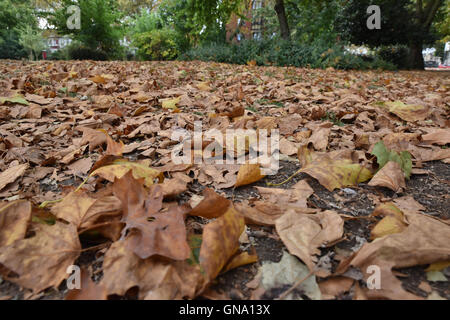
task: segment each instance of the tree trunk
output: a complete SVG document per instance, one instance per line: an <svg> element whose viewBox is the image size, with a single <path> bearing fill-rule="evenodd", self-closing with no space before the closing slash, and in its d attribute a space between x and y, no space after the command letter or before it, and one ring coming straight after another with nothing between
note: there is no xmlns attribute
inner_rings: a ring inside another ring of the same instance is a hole
<svg viewBox="0 0 450 320"><path fill-rule="evenodd" d="M275 9L279 21L281 33L281 37L286 40L290 40L290 32L289 25L287 19L286 12L284 4L284 0L277 0L276 3L274 10Z"/></svg>
<svg viewBox="0 0 450 320"><path fill-rule="evenodd" d="M423 45L422 41L414 41L409 45L410 51L409 62L408 64L410 69L417 70L423 70L425 66L424 64L424 60L422 52L423 50Z"/></svg>

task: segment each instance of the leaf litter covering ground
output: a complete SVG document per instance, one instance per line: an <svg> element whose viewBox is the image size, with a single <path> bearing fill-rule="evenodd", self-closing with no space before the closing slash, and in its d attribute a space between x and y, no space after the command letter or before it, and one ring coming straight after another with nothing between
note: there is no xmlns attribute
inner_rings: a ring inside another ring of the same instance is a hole
<svg viewBox="0 0 450 320"><path fill-rule="evenodd" d="M449 184L450 178L449 79L447 73L405 72L355 72L227 65L213 63L44 62L35 63L2 61L0 65L0 274L0 299L195 299L449 299L450 243ZM170 155L177 142L170 139L175 128L193 130L195 121L201 121L204 129L263 129L280 131L281 167L277 175L264 177L258 165L174 165ZM64 280L68 278L67 268L74 264L82 266L82 290L68 290ZM381 289L369 290L374 264L381 271Z"/></svg>

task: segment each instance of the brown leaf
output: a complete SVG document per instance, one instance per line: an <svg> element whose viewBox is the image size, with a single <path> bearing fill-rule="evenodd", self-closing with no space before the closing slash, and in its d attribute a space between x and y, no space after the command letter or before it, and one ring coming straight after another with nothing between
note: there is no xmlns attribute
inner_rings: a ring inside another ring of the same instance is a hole
<svg viewBox="0 0 450 320"><path fill-rule="evenodd" d="M71 224L67 225L59 222L52 226L41 224L34 224L32 229L35 233L35 236L21 240L16 241L10 245L0 248L0 263L7 269L3 274L4 278L19 285L32 290L35 294L49 287L56 287L69 275L65 272L69 266L73 265L80 253L81 247L78 237L76 227ZM13 272L14 276L10 275L9 271Z"/></svg>
<svg viewBox="0 0 450 320"><path fill-rule="evenodd" d="M226 213L212 222L205 226L203 233L202 241L199 258L200 264L205 272L208 282L215 278L225 266L232 256L236 253L239 248L239 239L245 227L244 218L235 210L233 206L230 206Z"/></svg>
<svg viewBox="0 0 450 320"><path fill-rule="evenodd" d="M82 127L77 129L83 133L82 139L79 145L82 146L89 144L89 151L91 152L98 146L102 145L107 142L107 138L103 132L98 130L96 130L86 127Z"/></svg>
<svg viewBox="0 0 450 320"><path fill-rule="evenodd" d="M112 216L120 214L121 210L121 202L115 197L111 196L98 199L94 199L90 197L82 191L77 191L69 194L63 200L52 207L51 211L57 217L72 223L80 229L88 228L94 224L99 217L106 216Z"/></svg>
<svg viewBox="0 0 450 320"><path fill-rule="evenodd" d="M276 229L281 239L288 249L291 254L295 255L303 261L312 272L314 270L317 259L316 255L320 254L319 248L325 245L330 244L342 238L344 230L343 231L344 222L340 216L334 211L326 211L315 214L304 214L293 211L289 211L276 221Z"/></svg>
<svg viewBox="0 0 450 320"><path fill-rule="evenodd" d="M191 265L185 261L171 261L157 257L145 259L141 259L129 249L130 245L128 242L133 241L132 236L128 238L114 243L106 253L103 264L104 276L100 284L105 287L108 295L116 294L122 296L131 288L136 286L139 287L139 299L146 299L161 300L168 299L181 299L186 298L193 299L203 284L203 277L197 264Z"/></svg>
<svg viewBox="0 0 450 320"><path fill-rule="evenodd" d="M276 204L287 209L292 207L296 207L307 208L307 200L314 192L314 191L305 180L301 180L290 189L282 189L272 188L256 187L259 192L266 201Z"/></svg>
<svg viewBox="0 0 450 320"><path fill-rule="evenodd" d="M331 300L337 298L342 294L346 292L349 292L355 281L355 280L349 278L343 277L332 277L322 282L318 283L323 299L329 299Z"/></svg>
<svg viewBox="0 0 450 320"><path fill-rule="evenodd" d="M105 134L107 143L107 149L105 155L122 156L125 146L123 142L122 141L118 142L115 142L110 136L107 132L106 130L100 130Z"/></svg>
<svg viewBox="0 0 450 320"><path fill-rule="evenodd" d="M279 143L280 143L280 152L285 155L290 156L297 154L298 150L298 149L294 143L284 138L282 138Z"/></svg>
<svg viewBox="0 0 450 320"><path fill-rule="evenodd" d="M315 150L322 151L326 150L328 143L329 136L331 132L331 128L323 128L323 127L316 130L314 131L308 141L308 143L312 143L315 149Z"/></svg>
<svg viewBox="0 0 450 320"><path fill-rule="evenodd" d="M427 134L422 136L422 140L425 142L430 144L445 145L450 143L450 129L446 128L448 129L437 129L433 130Z"/></svg>
<svg viewBox="0 0 450 320"><path fill-rule="evenodd" d="M381 273L381 290L368 290L366 293L369 298L410 299L416 299L419 298L403 290L401 282L392 273L392 268L404 268L429 264L436 262L450 260L450 242L448 241L450 232L450 226L436 219L421 214L406 212L404 213L409 224L403 232L389 235L372 242L364 245L358 252L348 259L342 262L337 271L339 275L352 266L356 267L361 270L366 281L373 274L368 272L368 266L376 266L380 267Z"/></svg>
<svg viewBox="0 0 450 320"><path fill-rule="evenodd" d="M190 252L189 246L186 239L186 230L184 220L185 209L178 206L174 206L164 209L162 207L163 194L160 186L156 185L152 188L150 194L145 190L142 181L134 179L130 171L124 177L115 181L113 188L114 195L121 200L124 214L122 219L126 224L123 234L129 231L135 232L135 236L129 241L130 249L143 259L156 255L167 257L176 260L184 260L189 258Z"/></svg>
<svg viewBox="0 0 450 320"><path fill-rule="evenodd" d="M371 180L368 185L371 186L381 186L386 187L394 191L394 192L398 192L402 190L402 188L406 188L405 177L403 171L398 163L393 161L389 161Z"/></svg>
<svg viewBox="0 0 450 320"><path fill-rule="evenodd" d="M0 203L0 247L6 246L11 244L17 240L21 240L25 237L28 224L31 218L31 204L27 201L21 200L11 202L6 202Z"/></svg>
<svg viewBox="0 0 450 320"><path fill-rule="evenodd" d="M81 269L81 280L80 284L81 288L77 289L70 290L66 295L65 300L106 300L107 298L106 289L101 285L97 284L92 280L89 272L85 269Z"/></svg>
<svg viewBox="0 0 450 320"><path fill-rule="evenodd" d="M374 216L381 215L385 217L382 220L378 222L376 226L372 229L371 234L371 238L372 240L386 236L391 234L400 233L407 227L407 223L403 214L393 203L386 203L378 206L373 213Z"/></svg>
<svg viewBox="0 0 450 320"><path fill-rule="evenodd" d="M217 194L214 190L209 188L205 188L203 192L204 199L188 213L190 214L188 215L199 216L209 219L217 218L223 215L228 209L230 205L230 201L227 199Z"/></svg>
<svg viewBox="0 0 450 320"><path fill-rule="evenodd" d="M72 172L73 174L78 175L83 175L87 174L92 167L93 163L93 162L91 158L85 158L78 160L67 166Z"/></svg>
<svg viewBox="0 0 450 320"><path fill-rule="evenodd" d="M168 198L177 196L182 193L188 190L187 183L187 182L179 178L174 178L172 179L166 179L165 178L164 183L160 184L164 198Z"/></svg>
<svg viewBox="0 0 450 320"><path fill-rule="evenodd" d="M10 168L0 173L0 191L6 187L9 184L13 182L18 178L22 176L28 168L28 164L20 164L22 165L17 165Z"/></svg>

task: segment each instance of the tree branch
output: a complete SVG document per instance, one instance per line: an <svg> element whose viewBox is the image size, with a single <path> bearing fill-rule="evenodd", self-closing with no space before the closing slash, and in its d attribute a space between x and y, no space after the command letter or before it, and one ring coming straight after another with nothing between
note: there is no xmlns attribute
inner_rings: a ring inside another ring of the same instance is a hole
<svg viewBox="0 0 450 320"><path fill-rule="evenodd" d="M443 0L432 0L434 1L430 1L426 11L425 21L423 26L428 30L430 27L436 14L443 2L441 1Z"/></svg>

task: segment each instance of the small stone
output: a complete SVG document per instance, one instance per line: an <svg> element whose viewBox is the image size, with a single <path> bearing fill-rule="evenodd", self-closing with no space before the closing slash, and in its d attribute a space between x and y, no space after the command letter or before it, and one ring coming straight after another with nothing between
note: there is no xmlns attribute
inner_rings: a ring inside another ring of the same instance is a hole
<svg viewBox="0 0 450 320"><path fill-rule="evenodd" d="M349 195L355 195L358 193L354 190L349 188L345 188L343 189L344 193L345 193Z"/></svg>

